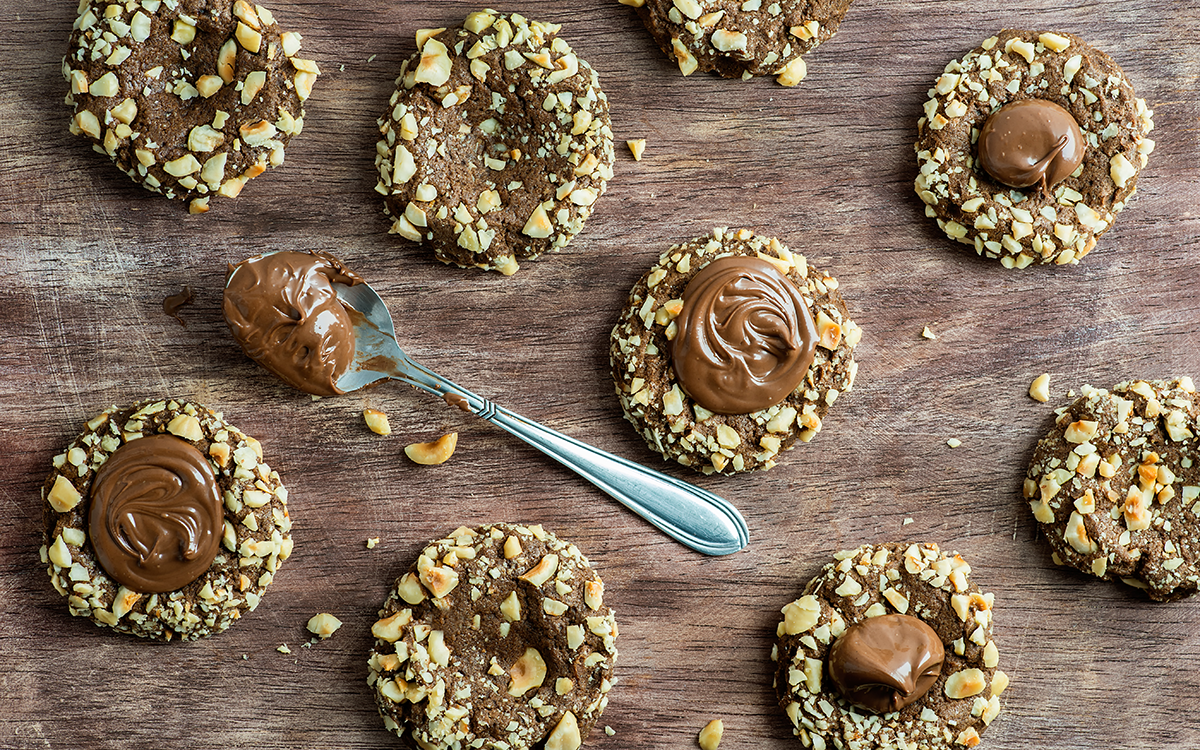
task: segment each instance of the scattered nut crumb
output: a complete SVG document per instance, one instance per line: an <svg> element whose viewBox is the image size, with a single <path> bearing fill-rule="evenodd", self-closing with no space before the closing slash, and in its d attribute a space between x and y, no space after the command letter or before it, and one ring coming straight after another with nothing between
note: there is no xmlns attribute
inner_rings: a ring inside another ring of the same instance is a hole
<svg viewBox="0 0 1200 750"><path fill-rule="evenodd" d="M371 537L366 540L366 545L367 549L374 549L378 545L380 541L380 537Z"/></svg>
<svg viewBox="0 0 1200 750"><path fill-rule="evenodd" d="M277 651L283 654L292 654L291 650L287 644L285 643L276 648Z"/></svg>
<svg viewBox="0 0 1200 750"><path fill-rule="evenodd" d="M702 750L717 750L723 734L723 721L719 719L713 719L699 732L698 743Z"/></svg>
<svg viewBox="0 0 1200 750"><path fill-rule="evenodd" d="M368 408L363 411L364 421L370 430L375 433L381 435L390 435L392 431L386 413L372 408Z"/></svg>
<svg viewBox="0 0 1200 750"><path fill-rule="evenodd" d="M321 400L322 397L317 395L311 395L311 401L315 402Z"/></svg>
<svg viewBox="0 0 1200 750"><path fill-rule="evenodd" d="M416 443L406 446L405 453L413 462L423 465L435 465L442 464L450 458L456 448L457 440L457 432L447 434L435 441L424 443Z"/></svg>
<svg viewBox="0 0 1200 750"><path fill-rule="evenodd" d="M902 525L908 525L913 523L914 519L910 517L906 517L903 522Z"/></svg>
<svg viewBox="0 0 1200 750"><path fill-rule="evenodd" d="M371 63L372 62L376 59L377 55L378 54L371 54L367 59L367 63Z"/></svg>
<svg viewBox="0 0 1200 750"><path fill-rule="evenodd" d="M248 660L248 655L246 654L242 654L242 659L244 660Z"/></svg>
<svg viewBox="0 0 1200 750"><path fill-rule="evenodd" d="M605 733L609 736L614 736L616 733L616 731L607 725L604 728Z"/></svg>
<svg viewBox="0 0 1200 750"><path fill-rule="evenodd" d="M1044 403L1049 400L1049 386L1050 378L1049 374L1045 373L1038 376L1033 380L1029 390L1029 396L1035 400Z"/></svg>
<svg viewBox="0 0 1200 750"><path fill-rule="evenodd" d="M625 141L635 161L640 161L646 145L646 139L642 138L643 139L634 139Z"/></svg>
<svg viewBox="0 0 1200 750"><path fill-rule="evenodd" d="M921 334L925 339L933 340L937 338L937 337L929 327L925 326Z"/></svg>
<svg viewBox="0 0 1200 750"><path fill-rule="evenodd" d="M1075 393L1074 389L1070 389L1067 394L1068 398L1074 398L1076 395L1076 391Z"/></svg>
<svg viewBox="0 0 1200 750"><path fill-rule="evenodd" d="M959 448L962 444L960 440L952 437L946 441L947 445L952 448Z"/></svg>
<svg viewBox="0 0 1200 750"><path fill-rule="evenodd" d="M311 618L307 624L307 630L323 639L330 638L341 626L343 623L330 613L318 613Z"/></svg>

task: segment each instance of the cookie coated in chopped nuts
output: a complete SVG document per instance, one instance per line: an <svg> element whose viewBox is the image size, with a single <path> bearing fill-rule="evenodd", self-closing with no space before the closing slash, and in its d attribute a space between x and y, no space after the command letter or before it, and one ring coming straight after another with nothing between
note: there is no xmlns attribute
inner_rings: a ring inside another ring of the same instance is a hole
<svg viewBox="0 0 1200 750"><path fill-rule="evenodd" d="M611 176L614 153L608 103L595 70L579 57L559 34L560 26L487 10L470 14L459 28L417 31L418 53L403 64L385 115L380 118L376 162L380 177L376 190L385 196L385 212L392 220L391 232L414 242L430 244L439 261L462 267L477 267L510 275L518 271L519 261L563 248L580 231Z"/></svg>
<svg viewBox="0 0 1200 750"><path fill-rule="evenodd" d="M191 640L221 632L256 608L280 565L292 552L286 490L275 472L263 460L261 445L224 420L223 415L197 403L181 399L146 401L127 408L112 407L87 422L84 432L53 460L54 468L41 489L45 530L40 555L55 589L68 600L69 612L118 631L159 640ZM222 542L209 569L179 590L149 595L131 590L115 581L101 566L89 535L90 493L98 471L118 448L142 437L172 435L190 444L209 461L223 505Z"/></svg>
<svg viewBox="0 0 1200 750"><path fill-rule="evenodd" d="M793 86L806 76L806 65L802 56L835 34L852 0L618 0L624 4L634 6L643 22L663 52L676 63L685 77L696 71L715 72L727 78L775 75L780 85Z"/></svg>
<svg viewBox="0 0 1200 750"><path fill-rule="evenodd" d="M1200 443L1200 403L1191 378L1183 377L1168 381L1130 381L1116 385L1111 391L1084 386L1080 398L1058 410L1054 428L1037 445L1024 482L1024 495L1054 552L1054 561L1107 580L1120 581L1141 590L1153 601L1175 600L1196 594L1200 587Z"/></svg>
<svg viewBox="0 0 1200 750"><path fill-rule="evenodd" d="M594 726L608 702L616 656L617 625L611 609L603 603L603 583L577 548L535 525L495 524L472 529L461 527L425 547L410 571L398 579L371 631L376 640L368 659L368 680L386 727L425 750L448 748L483 748L489 750L525 750L534 746L557 750L577 750Z"/></svg>
<svg viewBox="0 0 1200 750"><path fill-rule="evenodd" d="M970 579L971 568L958 553L946 554L935 544L888 543L839 552L805 588L803 596L783 607L772 657L779 704L793 724L795 734L807 748L924 750L968 748L979 745L981 734L996 717L1001 707L999 696L1008 685L1008 676L997 668L1000 654L992 637L993 594L983 594ZM939 636L946 652L940 676L925 695L898 711L874 715L847 702L830 679L827 664L831 647L850 627L869 618L891 614L903 614L919 618Z"/></svg>
<svg viewBox="0 0 1200 750"><path fill-rule="evenodd" d="M299 33L282 31L267 8L242 0L82 0L62 68L70 89L65 102L74 108L69 130L91 141L96 151L108 155L120 169L148 190L188 202L191 213L207 212L211 196L237 197L248 180L283 162L285 145L303 129L303 106L320 71L314 61L297 57L302 42Z"/></svg>
<svg viewBox="0 0 1200 750"><path fill-rule="evenodd" d="M711 234L669 248L633 288L610 338L610 359L616 390L625 415L654 451L705 474L717 472L727 474L773 467L780 452L790 449L797 440L808 442L822 429L824 417L836 399L853 386L858 366L853 356L863 331L849 316L833 276L809 266L803 255L793 253L777 239L759 236L746 229L715 228ZM779 404L747 414L716 414L699 405L681 386L671 359L670 342L676 335L675 317L682 311L682 295L692 277L712 260L729 256L748 256L768 261L794 284L810 310L818 337L813 361L800 385Z"/></svg>
<svg viewBox="0 0 1200 750"><path fill-rule="evenodd" d="M973 247L979 255L1000 260L1006 268L1024 268L1033 264L1075 264L1093 249L1099 236L1106 232L1134 193L1137 179L1154 147L1152 114L1114 60L1072 34L1004 29L961 58L950 62L933 86L918 124L916 193L926 205L926 212L950 238ZM1043 99L1058 105L1076 119L1087 148L1081 166L1046 195L1038 188L1015 189L997 182L980 167L975 145L986 119L1004 105L1026 99Z"/></svg>

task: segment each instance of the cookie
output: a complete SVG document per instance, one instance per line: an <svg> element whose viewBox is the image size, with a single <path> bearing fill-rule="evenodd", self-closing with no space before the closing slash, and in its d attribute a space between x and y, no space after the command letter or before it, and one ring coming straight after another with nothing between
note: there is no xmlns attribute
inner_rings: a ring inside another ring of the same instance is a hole
<svg viewBox="0 0 1200 750"><path fill-rule="evenodd" d="M617 627L612 610L602 602L604 585L579 550L538 526L497 524L474 529L460 528L426 547L410 570L398 580L371 630L376 642L370 653L368 680L386 727L401 737L409 736L421 748L482 748L494 750L522 750L535 746L574 750L582 744L607 704L616 656Z"/></svg>
<svg viewBox="0 0 1200 750"><path fill-rule="evenodd" d="M585 224L612 174L614 155L608 103L597 74L558 34L560 26L488 10L470 14L460 28L417 31L418 53L403 64L386 112L380 119L376 163L381 177L375 189L385 197L385 212L393 221L390 232L419 243L428 243L441 262L462 267L477 267L510 275L518 270L519 262L566 246Z"/></svg>
<svg viewBox="0 0 1200 750"><path fill-rule="evenodd" d="M1082 396L1059 412L1053 428L1037 445L1024 482L1024 495L1054 552L1054 561L1107 580L1120 581L1144 591L1153 601L1169 601L1193 595L1200 589L1200 464L1200 420L1200 404L1192 380L1186 377L1168 381L1132 381L1119 384L1110 391L1084 386Z"/></svg>
<svg viewBox="0 0 1200 750"><path fill-rule="evenodd" d="M283 162L285 145L302 130L305 102L320 71L315 62L296 56L302 43L299 33L282 31L269 10L242 0L128 0L122 3L88 0L81 3L62 68L70 88L66 103L74 109L70 130L92 142L94 149L109 156L120 170L147 189L173 199L188 201L191 213L207 212L211 196L237 197L248 180Z"/></svg>
<svg viewBox="0 0 1200 750"><path fill-rule="evenodd" d="M1034 264L1074 264L1088 254L1134 193L1138 176L1154 146L1152 112L1136 94L1119 66L1108 56L1072 34L1004 30L958 60L950 62L931 90L918 124L916 193L926 205L926 212L950 238L973 247L979 255L997 259L1007 268L1024 268ZM1000 144L996 156L1008 147L1011 153L992 164L987 160L985 132L994 130ZM1022 102L1036 101L1038 109L1021 111ZM1063 158L1078 147L1079 162Z"/></svg>
<svg viewBox="0 0 1200 750"><path fill-rule="evenodd" d="M836 33L852 0L745 0L619 0L624 4L634 6L644 24L668 58L676 62L685 77L696 71L715 72L727 78L775 75L780 84L792 87L805 77L807 70L803 55L829 39Z"/></svg>
<svg viewBox="0 0 1200 750"><path fill-rule="evenodd" d="M292 552L286 488L263 460L260 443L226 422L221 414L186 399L146 401L127 408L112 407L87 422L84 432L53 460L54 468L43 486L44 543L39 551L55 589L68 599L69 612L115 630L157 640L192 640L223 631L257 606L280 565Z"/></svg>
<svg viewBox="0 0 1200 750"><path fill-rule="evenodd" d="M798 441L808 442L822 429L823 419L837 398L852 387L858 368L853 356L863 331L849 316L834 277L808 265L803 255L793 253L776 239L754 235L750 230L717 228L710 234L670 248L634 286L610 338L610 360L617 393L625 415L653 450L705 474L749 471L774 467L777 456ZM722 258L741 259L709 280L699 279L708 288L696 293L694 308L684 293L709 264ZM748 284L745 290L723 289L722 284ZM714 319L726 317L737 325L714 325ZM749 273L741 270L748 264L756 265Z"/></svg>
<svg viewBox="0 0 1200 750"><path fill-rule="evenodd" d="M804 588L804 595L782 608L783 618L777 628L778 641L772 651L779 704L793 724L795 733L805 747L868 750L876 748L933 749L974 747L1001 709L999 697L1010 681L998 667L999 653L992 635L994 596L982 593L970 579L971 567L956 553L947 556L936 544L888 543L841 552Z"/></svg>

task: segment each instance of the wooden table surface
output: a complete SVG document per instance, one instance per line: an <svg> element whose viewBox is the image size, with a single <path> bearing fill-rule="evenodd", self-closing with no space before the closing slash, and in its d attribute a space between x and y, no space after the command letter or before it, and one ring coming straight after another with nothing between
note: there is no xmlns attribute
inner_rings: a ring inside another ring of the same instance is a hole
<svg viewBox="0 0 1200 750"><path fill-rule="evenodd" d="M288 148L287 163L202 217L136 187L68 131L60 66L76 3L0 1L0 458L0 748L386 748L398 745L376 715L365 680L370 625L389 586L427 540L459 525L502 520L541 524L579 545L603 575L621 626L618 686L588 748L689 748L709 718L725 720L724 749L799 747L773 698L769 652L779 611L836 551L866 542L931 540L962 553L997 602L996 635L1012 685L984 748L1200 748L1200 600L1152 605L1125 589L1055 567L1019 491L1028 456L1073 387L1184 374L1200 377L1199 197L1200 19L1191 0L1062 0L1052 12L1037 0L858 0L835 38L808 57L809 75L797 88L677 74L628 8L610 0L528 2L502 8L564 25L563 35L602 73L618 142L644 136L649 144L640 164L620 145L614 178L587 227L564 253L526 264L514 278L444 267L423 250L388 235L373 174L375 125L417 28L452 25L477 6L469 3L278 0L269 6L325 70L309 103L304 133ZM149 644L70 617L36 557L41 535L38 490L53 457L103 407L167 395L189 396L215 407L260 441L290 490L295 550L256 612L228 632L196 643ZM764 474L707 478L661 463L623 421L607 370L607 336L630 287L665 247L719 225L746 226L777 236L840 278L849 309L864 329L856 389L838 401L820 435ZM945 240L912 194L914 127L928 88L946 63L1003 26L1071 30L1115 56L1155 112L1157 147L1130 206L1081 266L1008 271ZM319 402L289 389L243 357L218 310L225 263L280 247L330 250L356 268L391 302L402 340L418 360L490 398L565 432L723 494L741 508L752 530L749 548L728 558L707 558L679 546L581 480L490 426L398 384ZM459 451L440 468L408 463L403 445L458 430ZM324 610L345 622L334 638L305 648L307 618ZM197 292L183 327L160 312L161 300L187 283ZM361 424L366 405L387 411L396 433L382 439ZM1052 374L1052 401L1039 405L1025 393L1040 372Z"/></svg>

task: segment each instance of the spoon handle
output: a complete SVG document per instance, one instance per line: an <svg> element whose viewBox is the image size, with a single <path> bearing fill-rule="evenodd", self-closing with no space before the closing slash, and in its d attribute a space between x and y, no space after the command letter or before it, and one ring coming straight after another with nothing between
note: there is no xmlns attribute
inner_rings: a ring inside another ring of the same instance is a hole
<svg viewBox="0 0 1200 750"><path fill-rule="evenodd" d="M694 550L710 555L727 555L743 549L748 544L749 534L745 520L733 505L715 494L683 481L596 448L501 407L457 385L406 357L406 364L412 368L404 380L424 391L441 397L460 395L474 413L526 442L580 475L673 538Z"/></svg>

